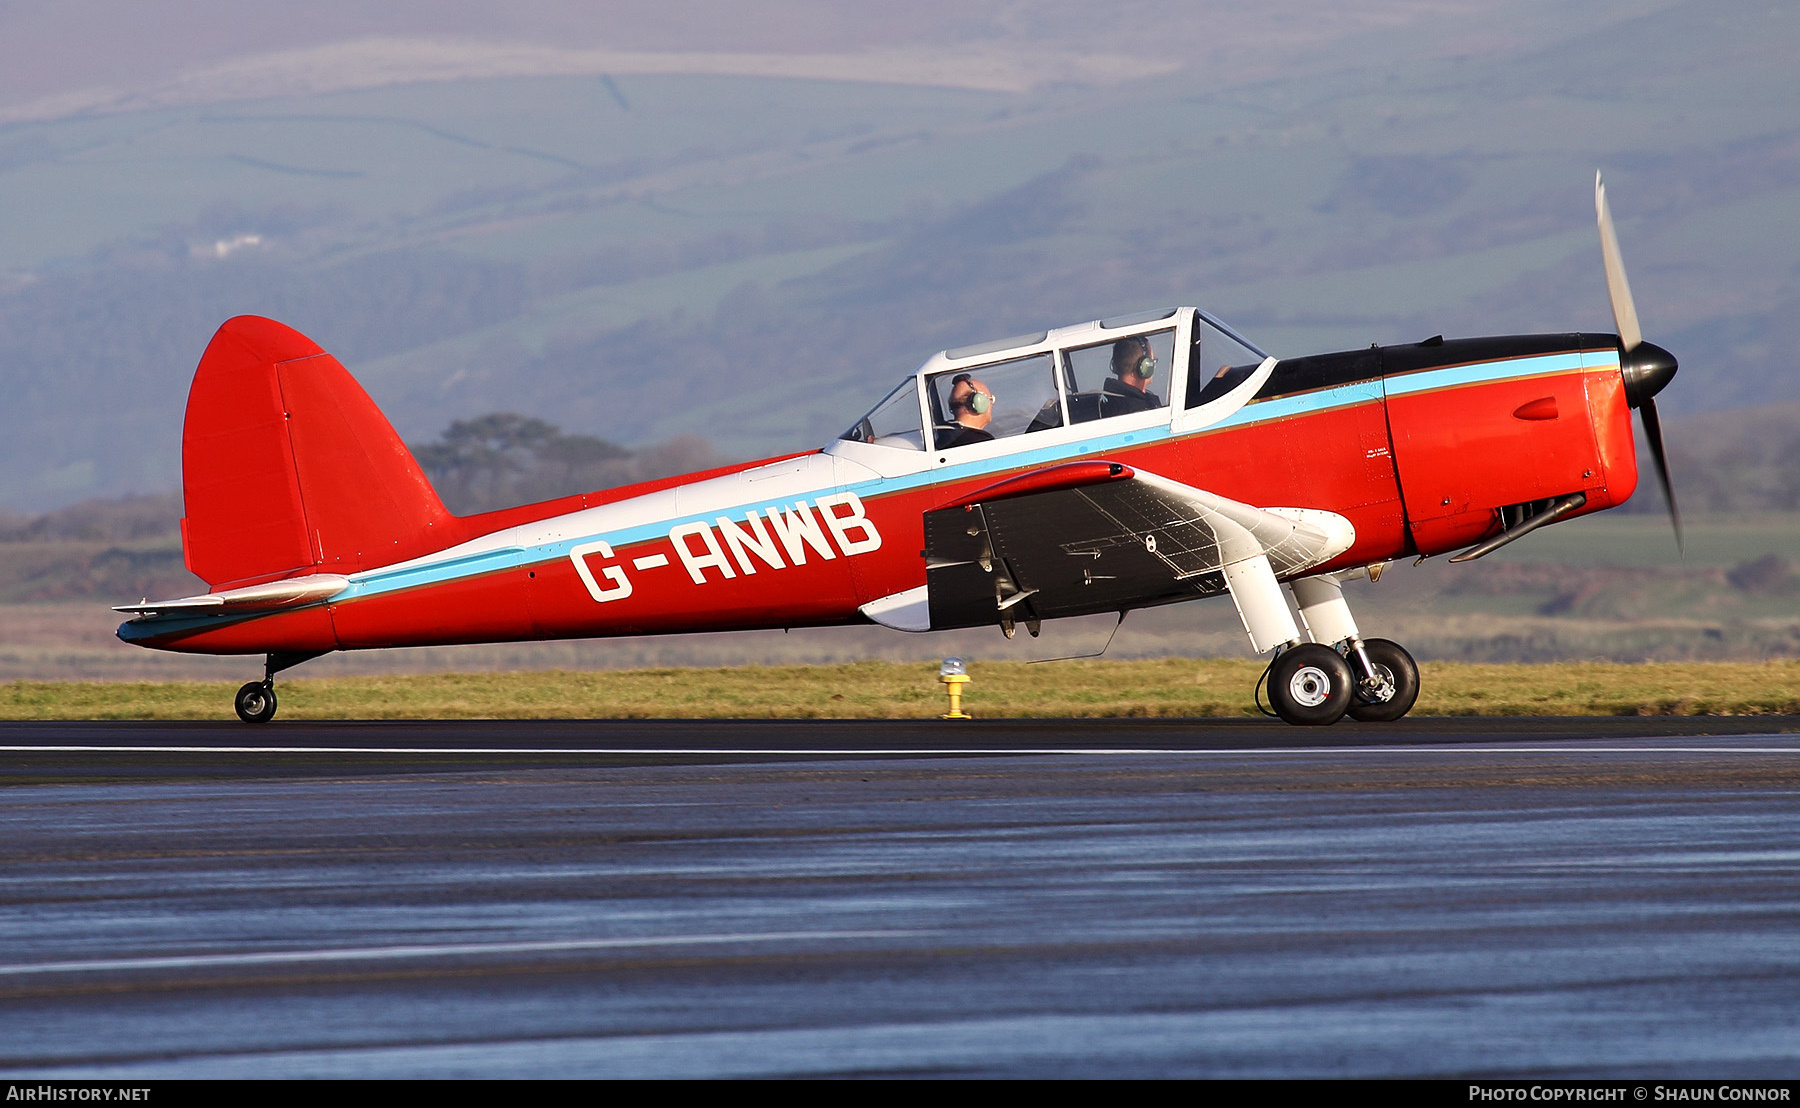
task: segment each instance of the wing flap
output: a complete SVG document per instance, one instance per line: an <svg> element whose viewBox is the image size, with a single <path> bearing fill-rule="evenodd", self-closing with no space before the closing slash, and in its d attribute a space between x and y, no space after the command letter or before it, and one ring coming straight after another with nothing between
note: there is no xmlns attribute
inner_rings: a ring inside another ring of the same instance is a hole
<svg viewBox="0 0 1800 1108"><path fill-rule="evenodd" d="M969 498L925 514L929 623L935 629L1119 611L1216 594L1227 590L1225 568L1265 554L1278 578L1291 576L1330 560L1354 543L1354 528L1340 515L1315 509L1260 508L1143 471L1127 469L1104 480L1062 484L1046 481L1047 491L1014 492L1004 487L1031 488L1023 478L992 487L1012 494L990 499Z"/></svg>

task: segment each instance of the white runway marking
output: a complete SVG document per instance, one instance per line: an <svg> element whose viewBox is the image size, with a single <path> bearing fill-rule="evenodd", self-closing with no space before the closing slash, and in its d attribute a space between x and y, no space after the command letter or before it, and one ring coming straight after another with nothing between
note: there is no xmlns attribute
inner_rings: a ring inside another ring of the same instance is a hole
<svg viewBox="0 0 1800 1108"><path fill-rule="evenodd" d="M915 930L872 930L864 931L811 931L573 940L419 945L112 959L0 965L0 978L35 974L175 969L340 962L356 960L425 958L474 955L546 953L706 945L889 938L926 934Z"/></svg>
<svg viewBox="0 0 1800 1108"><path fill-rule="evenodd" d="M774 755L793 756L1056 755L1099 757L1142 755L1184 755L1200 757L1259 755L1285 756L1305 754L1358 755L1387 754L1442 755L1472 754L1677 753L1800 754L1800 736L1792 746L1575 746L1589 740L1569 739L1566 746L1526 746L1501 743L1351 747L1328 746L1195 749L1182 747L1086 748L1034 747L847 748L673 747L548 747L359 747L43 745L0 745L0 753L268 754L313 754L581 756L733 756Z"/></svg>

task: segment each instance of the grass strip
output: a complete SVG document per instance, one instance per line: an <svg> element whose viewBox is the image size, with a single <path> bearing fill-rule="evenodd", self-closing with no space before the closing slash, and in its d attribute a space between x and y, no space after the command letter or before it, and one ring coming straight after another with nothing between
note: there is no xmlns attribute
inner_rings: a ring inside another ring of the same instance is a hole
<svg viewBox="0 0 1800 1108"><path fill-rule="evenodd" d="M281 719L650 718L928 718L942 713L947 702L933 663L866 662L840 665L447 674L279 680ZM1416 715L1673 715L1800 713L1800 661L1750 663L1424 664ZM1257 714L1251 695L1264 663L1250 660L1153 659L1137 661L1076 661L1037 665L1015 662L972 663L963 703L973 715L992 718L1228 717ZM40 682L0 682L0 720L230 719L236 682Z"/></svg>

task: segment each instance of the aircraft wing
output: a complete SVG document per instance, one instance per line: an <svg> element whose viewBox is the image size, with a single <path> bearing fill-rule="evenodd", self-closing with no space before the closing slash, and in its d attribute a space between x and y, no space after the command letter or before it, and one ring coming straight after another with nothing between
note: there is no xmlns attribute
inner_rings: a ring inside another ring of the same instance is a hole
<svg viewBox="0 0 1800 1108"><path fill-rule="evenodd" d="M1017 476L929 511L925 516L927 586L868 604L863 611L874 621L910 630L1001 624L1137 608L1216 594L1226 590L1225 567L1266 555L1275 576L1284 578L1325 562L1349 548L1356 534L1348 520L1325 510L1252 506L1119 463L1085 460Z"/></svg>
<svg viewBox="0 0 1800 1108"><path fill-rule="evenodd" d="M331 597L349 587L349 578L335 574L311 574L242 588L164 601L115 606L114 611L143 614L183 612L196 613L246 613L284 608Z"/></svg>

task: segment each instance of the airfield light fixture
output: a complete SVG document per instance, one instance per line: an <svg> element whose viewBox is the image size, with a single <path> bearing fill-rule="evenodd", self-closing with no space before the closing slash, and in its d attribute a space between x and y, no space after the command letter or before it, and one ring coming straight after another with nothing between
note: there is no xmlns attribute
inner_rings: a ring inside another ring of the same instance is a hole
<svg viewBox="0 0 1800 1108"><path fill-rule="evenodd" d="M957 657L944 658L941 664L939 679L946 687L949 703L949 710L940 718L949 719L971 719L970 715L962 711L961 704L962 686L969 682L964 659Z"/></svg>

